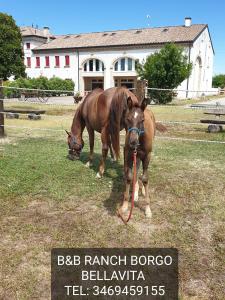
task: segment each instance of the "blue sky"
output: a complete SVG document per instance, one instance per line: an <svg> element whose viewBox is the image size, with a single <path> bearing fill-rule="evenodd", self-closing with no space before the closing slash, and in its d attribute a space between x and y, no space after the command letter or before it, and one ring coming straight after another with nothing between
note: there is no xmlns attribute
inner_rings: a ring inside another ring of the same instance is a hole
<svg viewBox="0 0 225 300"><path fill-rule="evenodd" d="M0 0L0 11L7 13L13 16L18 26L35 24L40 27L49 26L53 34L62 34L110 30L147 27L148 22L151 27L183 24L185 15L192 17L193 23L208 23L215 51L214 68L214 73L225 73L225 0L190 0L186 1L176 0L157 0L159 1L143 0L136 1L128 0L114 0L110 1L104 0L82 0L68 0L64 1L50 0L29 1L23 0ZM150 21L147 20L147 15L150 15Z"/></svg>

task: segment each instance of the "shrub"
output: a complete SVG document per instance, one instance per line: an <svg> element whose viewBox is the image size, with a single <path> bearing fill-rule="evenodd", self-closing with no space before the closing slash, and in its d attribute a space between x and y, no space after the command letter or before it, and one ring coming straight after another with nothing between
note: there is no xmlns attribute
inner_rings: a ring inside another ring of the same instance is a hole
<svg viewBox="0 0 225 300"><path fill-rule="evenodd" d="M218 87L223 88L225 87L225 74L218 74L220 75L215 75L213 78L212 82L212 86L216 88Z"/></svg>
<svg viewBox="0 0 225 300"><path fill-rule="evenodd" d="M178 87L182 82L184 80L190 76L192 65L187 62L187 57L183 53L183 48L179 47L174 44L167 44L157 53L155 53L147 57L145 64L138 64L137 71L141 78L148 80L148 86L154 88L174 89ZM160 91L152 90L148 92L151 99L152 99L157 103L166 103L171 102L174 94L173 91Z"/></svg>
<svg viewBox="0 0 225 300"><path fill-rule="evenodd" d="M64 92L62 91L73 91L74 89L74 82L70 79L65 79L65 80L55 77L48 79L47 77L41 76L37 78L19 78L13 81L8 81L4 83L5 86L14 87L35 89L46 90L58 90L61 92L43 92L43 95L56 96L58 96ZM8 98L19 98L24 92L23 90L11 89L4 89L4 96ZM65 93L68 95L73 95L73 92L69 93Z"/></svg>

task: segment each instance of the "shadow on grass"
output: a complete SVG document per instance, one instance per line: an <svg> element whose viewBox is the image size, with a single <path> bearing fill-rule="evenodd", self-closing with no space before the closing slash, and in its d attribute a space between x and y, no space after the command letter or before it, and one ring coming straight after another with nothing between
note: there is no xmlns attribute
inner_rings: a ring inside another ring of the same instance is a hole
<svg viewBox="0 0 225 300"><path fill-rule="evenodd" d="M105 180L106 185L107 184L111 183L111 189L110 196L106 199L104 201L104 206L107 210L108 212L111 216L115 216L118 204L119 203L121 203L123 195L124 185L123 165L122 165L118 162L113 162L109 156L109 154L106 160L106 166L104 176L102 179L96 179L96 184L98 184L97 180ZM94 165L89 168L92 169L97 174L98 171L101 158L101 154L97 153L94 154L93 164ZM82 152L80 159L80 160L84 165L88 162L89 152Z"/></svg>

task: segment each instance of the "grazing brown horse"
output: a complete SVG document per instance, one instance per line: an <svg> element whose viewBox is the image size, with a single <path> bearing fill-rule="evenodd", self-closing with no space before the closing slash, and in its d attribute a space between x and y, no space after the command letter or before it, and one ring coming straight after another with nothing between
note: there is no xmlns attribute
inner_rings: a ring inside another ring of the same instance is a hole
<svg viewBox="0 0 225 300"><path fill-rule="evenodd" d="M124 161L125 183L126 186L124 194L123 202L121 208L122 214L128 210L128 206L130 186L133 178L132 170L133 166L133 154L136 150L137 172L141 161L142 163L143 170L142 183L143 184L142 191L145 198L145 216L151 218L150 200L148 184L148 168L150 160L153 145L153 141L155 133L156 128L162 131L166 129L163 125L157 126L153 113L149 110L145 110L147 103L146 99L143 100L141 104L134 104L128 99L127 105L128 109L125 115L125 119L126 135L124 151ZM139 184L136 176L135 180L136 180L134 195L134 201L138 201Z"/></svg>
<svg viewBox="0 0 225 300"><path fill-rule="evenodd" d="M104 91L101 89L97 89L88 94L78 108L75 114L71 128L71 133L67 132L68 138L69 153L68 158L73 160L75 159L79 159L84 143L82 136L85 127L86 127L89 135L90 150L89 159L87 166L92 165L94 144L94 131L101 133L102 149L102 157L97 175L98 178L102 177L105 169L105 162L109 147L112 156L118 158L120 150L120 138L119 140L120 131L125 127L124 118L127 107L128 99L134 104L138 104L138 100L134 94L125 88L118 88L114 87ZM114 151L110 148L112 144Z"/></svg>

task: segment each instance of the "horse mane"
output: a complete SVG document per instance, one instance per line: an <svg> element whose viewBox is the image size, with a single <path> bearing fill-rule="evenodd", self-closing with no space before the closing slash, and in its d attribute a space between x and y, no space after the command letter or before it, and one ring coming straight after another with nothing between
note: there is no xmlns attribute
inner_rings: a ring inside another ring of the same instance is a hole
<svg viewBox="0 0 225 300"><path fill-rule="evenodd" d="M113 96L110 108L109 127L111 141L113 149L115 153L117 159L119 158L120 154L120 132L124 127L124 121L123 123L124 114L127 108L127 98L130 96L134 104L138 104L138 100L135 95L128 90L128 89L121 87L120 88L116 88L115 92Z"/></svg>
<svg viewBox="0 0 225 300"><path fill-rule="evenodd" d="M81 128L84 124L84 121L82 115L82 111L83 103L81 103L78 107L76 111L75 112L75 113L71 127L71 133L74 135L76 135Z"/></svg>

